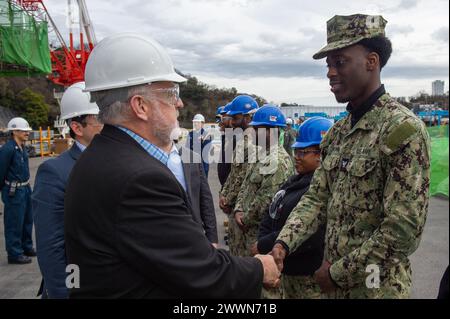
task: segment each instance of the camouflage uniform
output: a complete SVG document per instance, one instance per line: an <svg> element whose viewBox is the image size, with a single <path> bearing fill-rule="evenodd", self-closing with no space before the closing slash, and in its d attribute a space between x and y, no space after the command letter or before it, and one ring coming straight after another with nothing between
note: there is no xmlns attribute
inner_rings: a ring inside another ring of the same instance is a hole
<svg viewBox="0 0 450 319"><path fill-rule="evenodd" d="M366 38L370 38L378 36L385 36L385 26L388 22L381 16L372 16L357 14L349 16L335 16L327 22L327 40L328 44L313 56L314 59L320 59L326 57L329 52L335 50L350 46Z"/></svg>
<svg viewBox="0 0 450 319"><path fill-rule="evenodd" d="M284 299L321 299L320 287L315 281L312 276L290 276L283 274L281 278L281 297Z"/></svg>
<svg viewBox="0 0 450 319"><path fill-rule="evenodd" d="M249 139L247 135L244 135L241 139L237 141L233 156L233 161L230 173L220 193L221 196L225 197L227 204L233 209L235 205L236 201L247 171L249 155L255 152L254 146ZM242 242L241 235L239 228L235 222L233 213L229 214L228 233L228 244L231 255L238 255L238 247L240 242Z"/></svg>
<svg viewBox="0 0 450 319"><path fill-rule="evenodd" d="M235 206L235 211L244 211L243 223L247 228L245 232L239 231L243 239L239 248L239 256L250 256L250 248L256 242L260 223L264 213L269 204L281 185L291 176L295 173L292 161L282 146L276 144L268 153L265 157L260 159L249 167Z"/></svg>
<svg viewBox="0 0 450 319"><path fill-rule="evenodd" d="M281 280L281 284L279 288L262 288L261 298L264 299L321 299L320 287L315 281L312 276L289 276L282 273Z"/></svg>
<svg viewBox="0 0 450 319"><path fill-rule="evenodd" d="M429 199L430 167L430 140L424 124L409 110L394 100L387 94L383 94L352 128L350 114L331 128L321 143L322 164L316 171L309 190L293 210L278 238L293 251L312 234L316 231L320 224L326 224L325 259L331 263L329 273L337 288L335 292L326 296L330 298L404 298L409 296L411 284L411 266L408 258L418 247L426 219ZM314 59L324 58L332 51L348 47L366 38L385 35L384 29L387 22L380 16L369 16L358 14L350 16L335 16L327 22L327 45L314 55ZM379 269L379 288L372 280Z"/></svg>
<svg viewBox="0 0 450 319"><path fill-rule="evenodd" d="M321 145L322 164L316 171L310 188L292 212L278 239L284 241L292 252L323 223L327 224L325 258L331 263L330 272L331 277L338 286L336 292L327 296L333 298L404 298L409 296L411 284L411 267L408 258L418 247L426 219L429 197L430 167L430 140L424 124L409 110L392 99L388 94L383 94L371 109L351 129L351 115L336 123L324 138ZM367 288L366 281L368 275L367 268L371 264L379 267L380 281L379 288Z"/></svg>
<svg viewBox="0 0 450 319"><path fill-rule="evenodd" d="M261 291L261 299L282 299L283 297L283 291L281 286L277 288L267 288L263 287Z"/></svg>
<svg viewBox="0 0 450 319"><path fill-rule="evenodd" d="M295 143L297 135L297 132L291 127L290 129L286 128L284 131L284 138L283 145L286 151L291 157L294 162L295 160L291 145Z"/></svg>

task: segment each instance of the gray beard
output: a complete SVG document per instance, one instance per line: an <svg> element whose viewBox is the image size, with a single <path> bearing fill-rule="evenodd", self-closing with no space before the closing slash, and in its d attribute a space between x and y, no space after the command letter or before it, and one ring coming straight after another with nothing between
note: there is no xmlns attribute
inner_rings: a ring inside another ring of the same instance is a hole
<svg viewBox="0 0 450 319"><path fill-rule="evenodd" d="M177 123L173 125L164 127L158 126L153 127L153 135L163 144L170 144L173 140L174 134L175 136L174 131L178 129L179 127L178 120Z"/></svg>

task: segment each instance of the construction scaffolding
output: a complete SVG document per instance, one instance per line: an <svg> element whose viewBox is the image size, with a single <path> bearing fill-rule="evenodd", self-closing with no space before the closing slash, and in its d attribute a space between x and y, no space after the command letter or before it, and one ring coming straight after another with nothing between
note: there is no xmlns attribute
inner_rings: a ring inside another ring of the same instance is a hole
<svg viewBox="0 0 450 319"><path fill-rule="evenodd" d="M48 25L46 21L42 20L37 20L33 15L29 14L26 10L10 0L0 0L0 76L27 76L41 74L49 74L52 70L49 45L48 40Z"/></svg>

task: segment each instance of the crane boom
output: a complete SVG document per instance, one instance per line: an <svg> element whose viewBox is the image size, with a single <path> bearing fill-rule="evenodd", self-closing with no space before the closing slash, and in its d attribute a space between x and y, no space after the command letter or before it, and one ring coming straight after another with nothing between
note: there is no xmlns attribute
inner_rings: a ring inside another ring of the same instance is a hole
<svg viewBox="0 0 450 319"><path fill-rule="evenodd" d="M80 8L80 22L84 29L85 34L86 34L89 45L92 46L91 48L97 44L95 33L91 19L86 5L85 0L77 0L79 8Z"/></svg>
<svg viewBox="0 0 450 319"><path fill-rule="evenodd" d="M69 47L66 43L42 0L10 0L18 4L31 14L34 12L36 16L45 13L45 17L51 24L61 47L50 50L51 61L52 65L52 73L47 77L56 84L61 85L66 87L74 83L84 80L84 72L88 57L93 49L97 42L92 22L90 18L86 4L84 0L76 0L79 8L80 36L80 49L75 49L73 40L71 0L68 0L69 12ZM85 47L83 36L86 35L89 48Z"/></svg>

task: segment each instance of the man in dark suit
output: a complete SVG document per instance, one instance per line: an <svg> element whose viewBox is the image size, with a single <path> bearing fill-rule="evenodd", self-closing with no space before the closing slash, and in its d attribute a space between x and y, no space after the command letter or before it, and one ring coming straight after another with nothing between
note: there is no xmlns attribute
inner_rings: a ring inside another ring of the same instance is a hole
<svg viewBox="0 0 450 319"><path fill-rule="evenodd" d="M134 34L121 34L103 39L91 53L85 72L86 88L100 107L99 118L106 126L82 155L72 170L65 197L65 225L67 261L79 269L79 286L71 290L71 297L80 298L255 298L260 296L262 284L273 287L279 284L279 274L272 256L266 255L245 258L231 257L227 251L214 248L208 240L202 228L193 218L193 209L187 193L167 164L173 144L171 138L178 123L177 118L179 109L183 107L177 83L186 80L175 72L170 58L164 49L154 40Z"/></svg>
<svg viewBox="0 0 450 319"><path fill-rule="evenodd" d="M84 149L89 145L95 134L99 133L103 126L97 120L98 108L95 103L90 103L90 94L82 92L84 88L84 82L79 82L69 87L65 92L61 101L61 119L69 121L70 134L74 141L73 147L56 158L50 159L40 165L35 180L34 189L32 195L32 209L35 226L38 263L43 277L40 292L43 298L68 298L68 292L66 285L66 262L64 232L64 195L68 178L72 168Z"/></svg>
<svg viewBox="0 0 450 319"><path fill-rule="evenodd" d="M217 225L213 198L211 192L201 161L201 157L187 148L185 147L181 147L178 154L181 158L182 164L183 175L186 186L186 190L189 196L189 197L193 211L193 219L203 226L206 236L213 246L217 248L218 244ZM175 150L169 154L169 163L172 158L172 153L176 157ZM176 173L175 175L179 181L180 181ZM181 180L181 184L183 185L183 181ZM171 165L168 166L170 170Z"/></svg>

